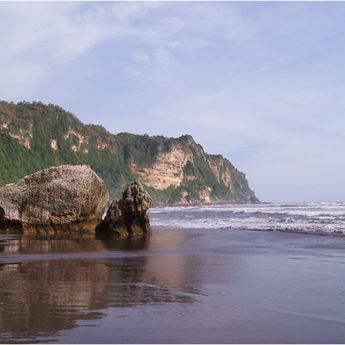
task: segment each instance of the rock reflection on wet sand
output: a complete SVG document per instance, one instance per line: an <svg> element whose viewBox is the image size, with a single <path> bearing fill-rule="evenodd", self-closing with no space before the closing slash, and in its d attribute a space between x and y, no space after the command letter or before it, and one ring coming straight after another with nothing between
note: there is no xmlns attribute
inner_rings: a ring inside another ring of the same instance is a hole
<svg viewBox="0 0 345 345"><path fill-rule="evenodd" d="M127 256L115 258L108 258L106 252L119 250L144 252L150 245L150 238L118 241L103 241L92 238L74 239L18 236L1 241L0 249L1 255L13 258L12 263L0 264L0 333L5 341L33 341L38 337L53 337L56 332L73 328L78 320L85 319L102 318L102 313L96 311L111 307L129 307L151 303L193 303L193 294L198 294L199 290L190 283L189 276L197 274L187 262L188 256ZM58 259L50 260L51 253L79 253L81 252L105 252L104 258L99 260L77 259L62 260ZM31 255L34 260L35 254L47 253L44 261L21 261L21 255Z"/></svg>

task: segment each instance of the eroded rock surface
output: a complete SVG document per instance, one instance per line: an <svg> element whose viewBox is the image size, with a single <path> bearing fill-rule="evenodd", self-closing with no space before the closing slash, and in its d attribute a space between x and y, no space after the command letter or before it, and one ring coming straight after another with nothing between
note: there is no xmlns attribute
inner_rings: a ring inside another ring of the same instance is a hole
<svg viewBox="0 0 345 345"><path fill-rule="evenodd" d="M25 177L15 184L6 185L0 188L0 225L5 226L10 225L14 225L21 228L25 232L45 232L63 227L62 229L76 230L93 231L95 226L101 219L109 199L109 195L104 181L93 171L89 165L63 165L46 169Z"/></svg>
<svg viewBox="0 0 345 345"><path fill-rule="evenodd" d="M113 201L109 208L105 218L96 226L96 233L99 235L105 234L114 236L120 238L125 238L135 236L141 236L151 232L149 221L146 211L150 208L152 200L150 196L139 182L135 181L123 191L122 198L118 201Z"/></svg>

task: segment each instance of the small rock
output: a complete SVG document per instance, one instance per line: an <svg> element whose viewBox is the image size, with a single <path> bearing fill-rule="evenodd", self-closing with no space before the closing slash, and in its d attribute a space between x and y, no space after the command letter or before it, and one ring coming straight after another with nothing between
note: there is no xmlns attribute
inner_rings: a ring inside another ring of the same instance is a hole
<svg viewBox="0 0 345 345"><path fill-rule="evenodd" d="M96 226L96 234L110 234L120 238L125 238L135 236L141 236L151 232L151 229L146 211L150 208L152 201L150 196L139 182L135 181L131 185L127 186L123 192L122 197L119 201L113 201L109 208L105 218Z"/></svg>

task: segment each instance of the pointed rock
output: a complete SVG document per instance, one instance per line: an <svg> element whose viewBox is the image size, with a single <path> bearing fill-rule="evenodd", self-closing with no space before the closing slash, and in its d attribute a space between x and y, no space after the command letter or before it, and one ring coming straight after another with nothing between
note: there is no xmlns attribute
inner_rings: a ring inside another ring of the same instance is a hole
<svg viewBox="0 0 345 345"><path fill-rule="evenodd" d="M105 218L96 226L96 233L100 235L105 234L109 234L119 238L125 238L135 236L141 236L151 232L151 229L146 211L150 208L152 201L150 196L139 182L136 181L126 187L122 194L122 198L118 201L113 201L109 208Z"/></svg>

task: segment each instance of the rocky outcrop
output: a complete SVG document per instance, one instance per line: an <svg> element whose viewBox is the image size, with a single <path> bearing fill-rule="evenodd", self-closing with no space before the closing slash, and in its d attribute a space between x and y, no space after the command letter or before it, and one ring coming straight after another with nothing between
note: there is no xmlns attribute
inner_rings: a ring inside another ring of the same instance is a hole
<svg viewBox="0 0 345 345"><path fill-rule="evenodd" d="M135 236L141 236L151 232L149 221L146 211L150 208L152 200L150 196L139 182L135 181L123 191L122 198L118 201L114 200L109 208L105 218L96 226L96 234L101 235L111 235L120 238L125 238Z"/></svg>
<svg viewBox="0 0 345 345"><path fill-rule="evenodd" d="M51 232L59 229L64 230L94 231L94 227L101 219L109 199L107 188L102 179L93 171L89 165L64 165L46 169L25 177L15 184L10 184L0 188L0 225L4 226L13 225L21 229L25 232Z"/></svg>

